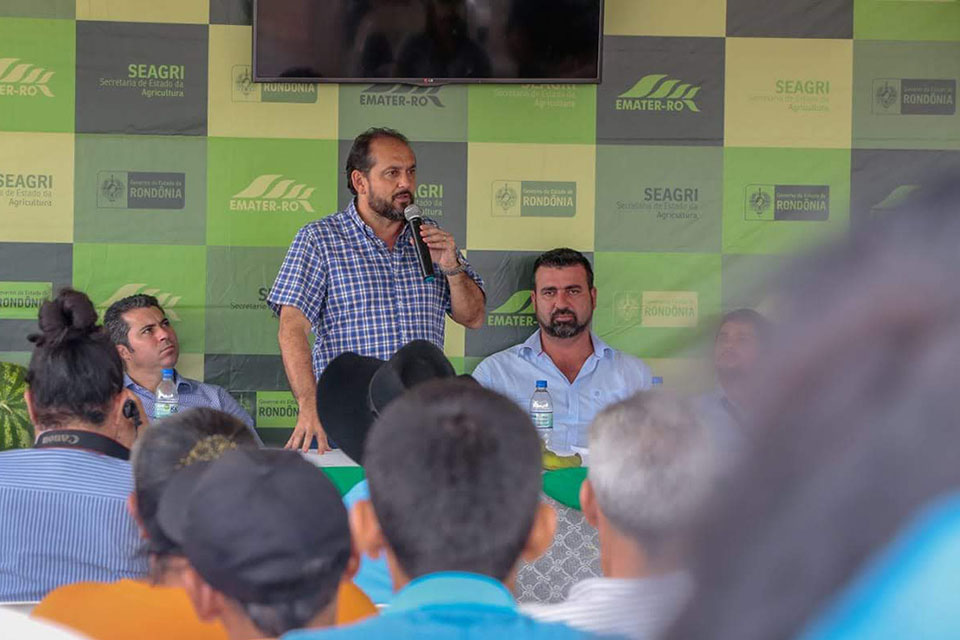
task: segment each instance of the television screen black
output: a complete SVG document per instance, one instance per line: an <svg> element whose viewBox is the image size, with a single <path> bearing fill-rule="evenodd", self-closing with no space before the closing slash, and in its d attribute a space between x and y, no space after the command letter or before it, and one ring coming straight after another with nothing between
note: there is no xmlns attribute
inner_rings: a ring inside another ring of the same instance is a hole
<svg viewBox="0 0 960 640"><path fill-rule="evenodd" d="M368 82L375 80L423 84L454 82L599 82L602 21L602 0L256 0L254 10L254 81L345 82Z"/></svg>

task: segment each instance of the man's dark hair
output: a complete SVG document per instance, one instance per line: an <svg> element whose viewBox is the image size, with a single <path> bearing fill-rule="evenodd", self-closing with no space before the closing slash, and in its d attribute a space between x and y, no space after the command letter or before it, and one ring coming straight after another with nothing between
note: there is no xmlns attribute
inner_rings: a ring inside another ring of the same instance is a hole
<svg viewBox="0 0 960 640"><path fill-rule="evenodd" d="M591 290L594 285L594 275L592 266L588 259L580 252L569 248L556 248L539 255L534 264L534 287L537 272L541 267L558 268L562 268L579 265L583 266L586 272L588 286Z"/></svg>
<svg viewBox="0 0 960 640"><path fill-rule="evenodd" d="M442 571L475 572L503 581L514 567L528 539L536 513L541 487L540 441L528 416L513 401L464 379L445 379L421 384L390 404L372 429L366 445L364 463L374 509L384 535L405 574L412 579L430 573Z"/></svg>
<svg viewBox="0 0 960 640"><path fill-rule="evenodd" d="M99 426L106 421L111 401L123 390L123 366L119 355L102 326L96 325L97 313L88 296L81 292L68 288L60 291L55 299L45 302L39 310L38 322L40 333L29 335L28 339L35 344L26 379L31 393L38 429L53 429L76 420Z"/></svg>
<svg viewBox="0 0 960 640"><path fill-rule="evenodd" d="M355 169L367 176L374 163L370 153L370 145L374 140L384 138L391 138L409 145L408 139L401 133L393 129L384 127L375 127L366 130L355 138L347 158L345 170L348 188L352 194L357 195L357 191L352 182L352 174Z"/></svg>
<svg viewBox="0 0 960 640"><path fill-rule="evenodd" d="M265 637L278 638L288 632L303 628L320 613L327 608L336 596L342 574L348 561L345 557L341 570L332 569L327 573L330 578L318 585L317 592L276 603L267 604L245 603L234 600L253 624Z"/></svg>
<svg viewBox="0 0 960 640"><path fill-rule="evenodd" d="M121 299L113 303L104 314L104 326L108 332L114 344L130 347L128 336L130 328L123 318L123 314L134 309L157 307L162 313L166 313L155 296L144 294L136 294Z"/></svg>
<svg viewBox="0 0 960 640"><path fill-rule="evenodd" d="M748 324L752 326L758 337L761 341L766 341L770 339L773 328L771 321L754 309L748 308L739 308L725 314L722 318L717 329L718 334L721 329L727 324L733 322Z"/></svg>
<svg viewBox="0 0 960 640"><path fill-rule="evenodd" d="M148 536L150 553L160 558L183 554L177 544L166 536L157 521L157 513L161 497L168 483L177 470L189 463L213 459L234 446L257 446L256 442L248 427L235 417L221 411L208 408L194 408L155 422L138 437L133 449L131 459L138 516Z"/></svg>

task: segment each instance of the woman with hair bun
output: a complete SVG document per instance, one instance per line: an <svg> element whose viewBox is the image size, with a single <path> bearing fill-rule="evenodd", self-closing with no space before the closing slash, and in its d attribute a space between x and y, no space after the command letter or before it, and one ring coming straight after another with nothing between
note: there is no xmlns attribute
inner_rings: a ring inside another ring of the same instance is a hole
<svg viewBox="0 0 960 640"><path fill-rule="evenodd" d="M140 552L136 525L124 506L133 486L129 458L142 408L137 397L123 388L123 365L109 337L97 323L97 311L84 293L64 288L53 301L42 304L38 317L39 332L27 338L35 344L27 376L26 406L38 437L33 448L0 452L0 560L0 601L37 601L56 586L83 580L113 580L143 576L147 570L146 560Z"/></svg>

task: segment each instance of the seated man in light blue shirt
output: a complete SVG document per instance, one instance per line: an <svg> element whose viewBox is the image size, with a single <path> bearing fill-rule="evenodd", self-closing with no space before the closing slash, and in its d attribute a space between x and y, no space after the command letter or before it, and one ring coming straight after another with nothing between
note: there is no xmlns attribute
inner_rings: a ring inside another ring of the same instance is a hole
<svg viewBox="0 0 960 640"><path fill-rule="evenodd" d="M583 429L601 409L638 391L649 389L653 383L650 368L638 358L611 348L589 329L597 299L591 263L579 252L565 247L546 252L538 257L534 266L534 287L530 297L539 327L525 342L487 357L472 374L482 385L508 396L526 410L538 380L546 380L553 404L554 425Z"/></svg>
<svg viewBox="0 0 960 640"><path fill-rule="evenodd" d="M758 377L764 355L768 350L773 326L767 318L753 309L741 308L725 314L721 320L714 343L713 362L717 384L713 390L694 398L694 404L704 422L714 435L719 449L732 462L744 454L749 442L746 424L757 397Z"/></svg>
<svg viewBox="0 0 960 640"><path fill-rule="evenodd" d="M541 461L539 438L529 418L509 400L466 380L436 380L420 384L389 404L370 430L363 456L372 499L355 504L350 517L356 547L367 554L385 554L397 594L381 615L344 628L291 632L282 637L288 640L320 640L324 638L390 638L399 639L493 638L566 640L591 636L558 623L539 622L519 612L511 592L519 560L533 561L549 547L556 527L553 509L540 501Z"/></svg>
<svg viewBox="0 0 960 640"><path fill-rule="evenodd" d="M124 387L133 391L140 399L149 420L154 417L155 392L161 381L163 369L174 369L179 358L179 346L177 334L155 296L138 294L115 301L104 314L104 325L116 346L125 368ZM236 417L252 428L253 422L252 418L227 391L218 386L182 377L174 370L174 378L179 394L179 406L183 408L204 407L220 410Z"/></svg>

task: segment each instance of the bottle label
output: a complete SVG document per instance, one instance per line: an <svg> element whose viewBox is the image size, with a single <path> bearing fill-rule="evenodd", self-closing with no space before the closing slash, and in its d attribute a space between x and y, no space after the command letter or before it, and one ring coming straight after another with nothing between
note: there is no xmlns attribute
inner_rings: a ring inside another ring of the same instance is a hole
<svg viewBox="0 0 960 640"><path fill-rule="evenodd" d="M154 409L154 417L157 419L163 418L178 413L178 403L156 402Z"/></svg>
<svg viewBox="0 0 960 640"><path fill-rule="evenodd" d="M537 429L553 429L553 412L533 412L531 415L532 421Z"/></svg>

